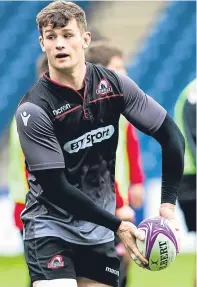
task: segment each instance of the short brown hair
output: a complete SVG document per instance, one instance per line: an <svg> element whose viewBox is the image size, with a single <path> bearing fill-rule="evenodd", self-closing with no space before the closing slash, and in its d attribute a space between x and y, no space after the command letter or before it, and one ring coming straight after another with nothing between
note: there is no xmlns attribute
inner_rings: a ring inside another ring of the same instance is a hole
<svg viewBox="0 0 197 287"><path fill-rule="evenodd" d="M90 48L87 51L85 57L86 57L86 61L95 64L100 64L105 67L108 66L109 62L110 62L111 58L117 56L122 58L123 56L123 52L118 48L107 42L102 41L98 41L91 44Z"/></svg>
<svg viewBox="0 0 197 287"><path fill-rule="evenodd" d="M75 19L76 19L78 26L85 31L87 30L87 24L86 17L85 13L81 7L72 2L60 1L56 1L52 3L51 3L40 11L37 16L36 19L41 36L42 34L42 28L45 27L50 24L52 25L52 28L61 28L67 25L70 20Z"/></svg>

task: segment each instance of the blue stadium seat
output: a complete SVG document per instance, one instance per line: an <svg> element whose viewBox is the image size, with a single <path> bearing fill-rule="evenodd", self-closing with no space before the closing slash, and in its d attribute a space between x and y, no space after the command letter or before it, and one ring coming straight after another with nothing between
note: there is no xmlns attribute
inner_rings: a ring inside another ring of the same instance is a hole
<svg viewBox="0 0 197 287"><path fill-rule="evenodd" d="M195 77L196 66L196 23L196 9L195 2L171 2L168 6L151 32L147 40L134 60L128 66L128 70L129 76L135 80L146 93L152 96L161 104L165 107L172 117L174 113L174 105L182 89ZM161 175L161 149L155 140L141 133L139 133L142 150L143 161L146 175L147 178L158 177Z"/></svg>

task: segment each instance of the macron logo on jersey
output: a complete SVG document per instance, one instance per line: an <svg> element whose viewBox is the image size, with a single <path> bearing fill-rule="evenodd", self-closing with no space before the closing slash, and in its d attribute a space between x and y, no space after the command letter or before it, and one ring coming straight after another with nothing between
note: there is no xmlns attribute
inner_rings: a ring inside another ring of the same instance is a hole
<svg viewBox="0 0 197 287"><path fill-rule="evenodd" d="M71 153L75 153L79 151L81 149L85 149L85 148L93 146L93 144L101 142L110 138L111 138L114 133L114 127L111 125L108 126L99 128L91 131L74 140L68 142L64 144L64 150L71 154Z"/></svg>
<svg viewBox="0 0 197 287"><path fill-rule="evenodd" d="M56 116L71 108L70 104L67 104L63 106L56 110L53 110L53 114Z"/></svg>
<svg viewBox="0 0 197 287"><path fill-rule="evenodd" d="M26 111L25 110L22 114L21 112L21 115L24 125L27 126L28 121L31 115L29 114L28 116Z"/></svg>

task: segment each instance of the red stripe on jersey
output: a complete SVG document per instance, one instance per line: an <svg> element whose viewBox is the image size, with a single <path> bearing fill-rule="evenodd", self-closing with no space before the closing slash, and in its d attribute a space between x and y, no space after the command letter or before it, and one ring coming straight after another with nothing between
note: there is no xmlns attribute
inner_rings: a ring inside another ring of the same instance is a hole
<svg viewBox="0 0 197 287"><path fill-rule="evenodd" d="M89 102L91 103L99 101L106 99L108 99L113 97L124 96L121 94L113 94L115 95L105 96L101 98L96 99Z"/></svg>
<svg viewBox="0 0 197 287"><path fill-rule="evenodd" d="M67 114L81 107L81 105L80 105L78 106L77 106L67 111L66 111L60 115L59 115L54 118L58 119Z"/></svg>

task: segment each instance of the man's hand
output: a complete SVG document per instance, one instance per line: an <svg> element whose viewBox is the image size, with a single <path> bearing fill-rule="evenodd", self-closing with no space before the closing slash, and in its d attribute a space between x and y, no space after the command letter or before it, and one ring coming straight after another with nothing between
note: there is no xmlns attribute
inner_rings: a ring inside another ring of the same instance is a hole
<svg viewBox="0 0 197 287"><path fill-rule="evenodd" d="M140 232L135 225L130 222L122 221L117 232L117 234L123 243L125 247L129 253L132 259L137 263L136 260L138 258L141 263L142 264L137 264L141 267L142 267L147 264L148 264L148 262L140 253L137 247L136 242L136 238L140 239L138 240L143 240L145 239L143 234L141 233Z"/></svg>
<svg viewBox="0 0 197 287"><path fill-rule="evenodd" d="M164 217L164 218L168 219L177 232L178 244L178 248L180 252L180 242L179 233L178 233L180 230L178 222L176 216L176 206L172 204L168 203L162 203L160 207L160 216Z"/></svg>
<svg viewBox="0 0 197 287"><path fill-rule="evenodd" d="M168 203L162 203L160 207L160 216L161 216L169 220L177 232L178 230L179 232L179 227L176 217L176 206L172 204Z"/></svg>
<svg viewBox="0 0 197 287"><path fill-rule="evenodd" d="M128 192L128 199L130 204L132 208L138 208L142 206L144 199L144 189L142 184L133 184L131 185L130 186Z"/></svg>

